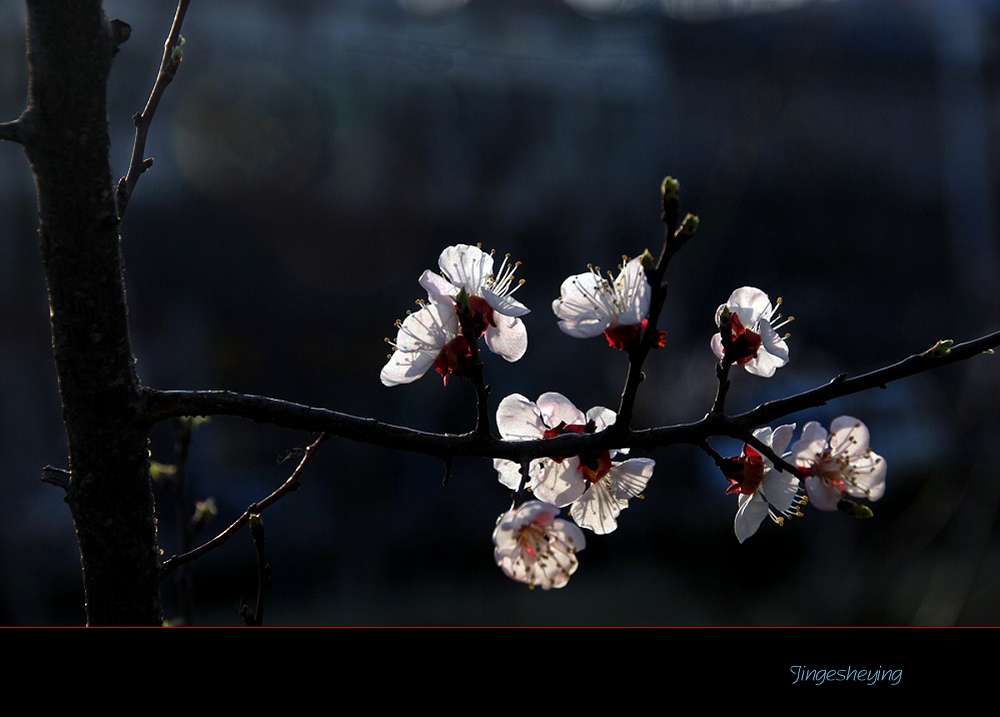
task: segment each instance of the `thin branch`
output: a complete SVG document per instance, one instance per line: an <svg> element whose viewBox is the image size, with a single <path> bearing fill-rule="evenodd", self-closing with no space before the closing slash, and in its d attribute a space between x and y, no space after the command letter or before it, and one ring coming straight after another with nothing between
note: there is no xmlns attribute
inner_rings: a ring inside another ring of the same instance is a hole
<svg viewBox="0 0 1000 717"><path fill-rule="evenodd" d="M595 433L567 433L554 438L525 441L507 441L474 432L455 434L431 433L320 408L316 408L272 398L225 391L165 391L143 387L145 417L151 423L181 416L232 416L292 429L319 432L363 443L438 457L471 456L506 459L520 463L525 459L556 456L574 456L584 451L627 447L651 450L677 444L696 444L708 437L723 436L744 439L752 429L805 409L821 406L829 401L979 355L1000 346L1000 330L971 341L946 348L938 346L881 369L852 378L841 376L809 391L763 404L752 410L735 416L710 414L696 422L638 430L608 430Z"/></svg>
<svg viewBox="0 0 1000 717"><path fill-rule="evenodd" d="M973 340L960 344L940 342L930 349L910 356L892 365L848 379L844 373L823 385L808 391L782 399L767 402L750 411L733 417L749 426L765 425L777 419L805 409L826 405L828 401L874 388L885 388L888 383L959 361L990 352L1000 345L1000 330Z"/></svg>
<svg viewBox="0 0 1000 717"><path fill-rule="evenodd" d="M125 211L140 175L151 166L153 160L143 157L150 124L167 85L173 80L182 58L180 29L190 0L179 0L172 25L165 42L163 55L159 72L146 105L142 112L133 117L136 129L134 145L127 174L119 180L116 192L117 213L119 221L124 217Z"/></svg>
<svg viewBox="0 0 1000 717"><path fill-rule="evenodd" d="M161 580L165 578L173 571L179 567L222 545L233 535L250 522L251 516L260 514L268 507L287 494L299 488L299 478L305 468L311 461L320 445L330 437L326 433L322 433L314 442L307 447L301 460L296 468L283 484L263 500L250 506L237 520L215 537L195 549L174 556L165 561L161 568Z"/></svg>
<svg viewBox="0 0 1000 717"><path fill-rule="evenodd" d="M240 612L247 626L259 626L263 625L266 594L271 581L271 568L266 559L265 546L265 532L262 518L258 505L252 505L249 509L250 513L249 522L251 535L258 558L258 587L256 603L256 607L253 611L245 602L241 607Z"/></svg>
<svg viewBox="0 0 1000 717"><path fill-rule="evenodd" d="M662 211L661 218L665 226L663 243L660 255L654 266L646 271L646 277L653 292L648 319L638 344L628 352L629 360L628 372L620 401L615 428L616 432L626 432L630 426L639 385L645 378L642 369L645 360L651 350L662 345L663 334L657 327L660 315L667 296L667 286L664 277L671 259L697 230L698 219L689 213L678 225L677 218L679 214L679 183L668 176L661 186Z"/></svg>

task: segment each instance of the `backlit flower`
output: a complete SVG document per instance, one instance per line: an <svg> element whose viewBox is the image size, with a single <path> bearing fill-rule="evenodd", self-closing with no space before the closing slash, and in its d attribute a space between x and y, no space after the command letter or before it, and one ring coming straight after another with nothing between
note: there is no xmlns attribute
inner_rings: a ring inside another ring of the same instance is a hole
<svg viewBox="0 0 1000 717"><path fill-rule="evenodd" d="M410 314L401 322L397 321L398 333L395 341L386 340L394 348L381 372L380 377L383 384L389 386L411 383L421 377L432 367L440 373L446 384L449 373L456 373L460 375L471 359L471 351L467 341L459 332L458 320L453 304L437 301L422 303L422 308Z"/></svg>
<svg viewBox="0 0 1000 717"><path fill-rule="evenodd" d="M878 501L884 493L887 467L885 460L869 448L870 433L864 423L851 416L842 416L832 421L829 434L818 422L809 422L803 428L802 437L791 448L795 464L808 475L805 479L805 486L811 503L821 510L833 511L838 509L838 504L845 496Z"/></svg>
<svg viewBox="0 0 1000 717"><path fill-rule="evenodd" d="M598 534L607 534L617 529L617 518L622 510L627 508L630 499L641 495L653 473L655 462L648 458L632 458L619 463L598 464L589 466L581 473L588 483L587 490L570 506L570 514L579 526L590 529Z"/></svg>
<svg viewBox="0 0 1000 717"><path fill-rule="evenodd" d="M764 377L772 377L776 369L788 364L789 354L785 339L777 333L778 329L793 321L795 317L789 317L783 321L777 311L782 302L780 298L772 305L767 294L755 287L743 287L734 291L726 302L717 309L715 321L720 330L713 335L710 348L721 361L730 352L729 361L743 367L750 373ZM725 333L727 340L722 340Z"/></svg>
<svg viewBox="0 0 1000 717"><path fill-rule="evenodd" d="M529 309L511 296L524 281L514 283L514 275L520 264L511 262L505 257L499 269L494 273L494 257L475 246L461 244L448 247L441 253L438 262L441 274L426 270L419 280L432 298L455 302L463 288L468 298L470 319L477 337L485 334L486 345L493 352L512 362L522 357L527 349L526 329L519 317L529 313Z"/></svg>
<svg viewBox="0 0 1000 717"><path fill-rule="evenodd" d="M550 438L566 433L597 432L613 424L616 417L614 412L604 407L593 407L585 414L563 395L555 392L543 393L535 403L520 394L513 394L504 398L497 407L497 427L502 439L516 441ZM561 507L571 503L582 494L587 485L575 475L580 472L580 457L573 456L533 459L530 464L528 486L539 499ZM502 459L494 459L500 482L512 490L517 490L522 480L518 463Z"/></svg>
<svg viewBox="0 0 1000 717"><path fill-rule="evenodd" d="M627 262L616 277L601 275L599 268L592 268L587 272L571 276L562 282L559 298L553 301L552 308L559 321L559 328L569 335L578 338L588 338L604 334L610 346L626 351L634 345L645 325L650 305L651 291L640 256Z"/></svg>
<svg viewBox="0 0 1000 717"><path fill-rule="evenodd" d="M532 588L539 586L546 589L563 587L578 567L577 552L584 549L586 544L583 532L571 522L558 517L560 510L556 506L538 501L529 501L499 517L493 536L495 561L504 573L514 580L528 584Z"/></svg>
<svg viewBox="0 0 1000 717"><path fill-rule="evenodd" d="M731 467L722 469L731 484L726 494L738 494L738 507L734 522L735 535L741 543L756 532L766 515L781 526L786 518L801 516L800 507L805 501L799 479L790 473L777 470L771 461L749 445L744 445L741 457L729 459ZM772 431L770 427L759 428L753 432L754 436L782 457L791 455L784 452L791 439L795 426L791 424L780 426Z"/></svg>
<svg viewBox="0 0 1000 717"><path fill-rule="evenodd" d="M617 517L632 498L640 495L652 474L655 462L645 457L616 462L612 459L626 450L596 449L569 456L552 456L532 460L529 465L529 480L527 485L538 499L562 507L571 504L570 513L578 525L603 535L617 528ZM595 433L615 424L615 412L603 407L593 407L585 414L560 393L551 392L541 395L536 403L519 394L514 394L502 400L497 410L497 426L504 440L550 439L569 433ZM494 464L502 484L514 490L519 488L522 478L518 464L504 459L495 459Z"/></svg>

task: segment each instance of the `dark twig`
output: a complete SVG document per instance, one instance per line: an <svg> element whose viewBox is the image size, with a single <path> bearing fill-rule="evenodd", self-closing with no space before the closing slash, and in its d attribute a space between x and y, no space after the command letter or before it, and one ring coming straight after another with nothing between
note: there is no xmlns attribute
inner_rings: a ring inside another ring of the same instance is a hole
<svg viewBox="0 0 1000 717"><path fill-rule="evenodd" d="M263 626L265 600L271 577L271 568L266 559L265 548L265 535L263 521L257 506L253 505L249 509L250 513L249 518L250 531L258 559L258 589L255 609L251 610L245 602L241 607L240 612L247 626Z"/></svg>
<svg viewBox="0 0 1000 717"><path fill-rule="evenodd" d="M195 421L193 417L182 417L175 420L174 474L171 492L174 500L178 534L180 542L180 552L185 553L193 548L194 536L194 525L189 516L190 509L187 492L187 462ZM175 572L174 581L178 596L180 611L186 625L193 625L193 606L191 576L183 567Z"/></svg>
<svg viewBox="0 0 1000 717"><path fill-rule="evenodd" d="M657 327L660 315L667 296L667 286L664 277L670 261L697 229L698 219L688 214L678 226L679 206L679 183L668 176L661 185L662 220L665 226L664 239L659 257L654 266L646 268L646 276L652 291L648 320L639 342L628 351L629 363L628 373L621 397L614 431L626 432L630 426L639 385L645 377L641 369L650 350L661 345L662 334Z"/></svg>
<svg viewBox="0 0 1000 717"><path fill-rule="evenodd" d="M150 125L159 103L167 86L172 81L181 62L182 54L180 46L182 42L180 31L190 0L179 0L171 28L166 39L160 69L146 105L142 112L133 117L136 129L133 149L127 174L119 180L116 192L116 205L119 222L123 218L129 201L140 176L152 163L152 158L144 158L145 146Z"/></svg>
<svg viewBox="0 0 1000 717"><path fill-rule="evenodd" d="M252 515L261 513L268 507L287 494L299 488L299 478L305 468L311 461L320 445L329 438L328 434L322 433L315 441L306 448L303 456L296 468L283 484L263 500L251 506L235 521L218 535L195 549L173 556L164 562L161 568L161 580L179 567L222 545L234 534L249 523Z"/></svg>

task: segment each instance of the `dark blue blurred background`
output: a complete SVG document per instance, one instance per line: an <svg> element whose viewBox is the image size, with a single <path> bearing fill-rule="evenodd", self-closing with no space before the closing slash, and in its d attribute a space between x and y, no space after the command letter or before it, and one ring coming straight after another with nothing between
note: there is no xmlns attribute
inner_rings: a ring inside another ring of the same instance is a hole
<svg viewBox="0 0 1000 717"><path fill-rule="evenodd" d="M669 173L682 182L682 209L700 215L702 229L672 264L664 319L669 348L650 356L635 425L697 420L714 396L713 313L734 288L749 283L783 299L792 315L791 363L770 380L736 374L729 404L736 411L825 382L840 372L870 371L950 337L961 341L1000 328L997 169L1000 159L1000 2L971 0L888 2L781 0L261 0L196 2L185 19L184 63L155 116L147 152L156 162L139 184L123 229L133 342L142 381L159 388L223 388L269 395L438 432L472 428L475 396L469 384L430 377L390 389L378 382L394 323L423 293L416 280L448 244L478 242L521 261L530 350L517 365L487 357L493 404L509 393L563 392L580 407L615 406L626 371L625 355L559 333L550 307L564 276L660 246L659 183ZM736 501L703 453L684 446L661 451L644 501L633 501L614 534L591 538L566 589L543 593L506 580L493 563L490 533L508 498L486 459L457 460L449 484L436 460L337 440L327 442L295 493L264 514L273 579L266 620L271 624L993 625L1000 622L1000 472L993 452L1000 434L1000 357L983 357L792 417L800 424L848 413L864 419L889 467L887 492L869 522L813 511L781 528L769 522L741 546L732 533ZM66 466L65 441L51 356L32 178L18 146L0 145L0 624L80 624L84 619L78 561L70 516L57 490L39 482L43 465ZM218 417L197 431L189 463L192 497L215 496L218 530L282 482L296 462L282 459L311 436ZM115 61L109 94L114 172L124 174L132 144L132 115L143 107L153 82L175 3L107 1L107 15L128 21L134 31ZM256 560L249 536L242 533L192 567L196 624L239 624L237 605L256 591ZM18 116L26 93L22 2L0 3L0 121ZM173 506L160 494L160 536L167 555L177 549ZM160 425L153 434L152 458L171 462L172 426ZM180 609L169 585L163 593L168 616Z"/></svg>

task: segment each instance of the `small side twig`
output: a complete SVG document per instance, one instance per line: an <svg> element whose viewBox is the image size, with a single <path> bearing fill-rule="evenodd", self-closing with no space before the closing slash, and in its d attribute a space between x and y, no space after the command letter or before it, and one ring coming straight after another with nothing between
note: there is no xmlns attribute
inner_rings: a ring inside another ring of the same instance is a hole
<svg viewBox="0 0 1000 717"><path fill-rule="evenodd" d="M144 110L133 117L136 129L134 145L127 174L119 180L116 191L116 208L119 221L123 219L128 203L141 174L152 165L152 159L143 157L150 124L167 85L172 81L181 62L182 54L180 47L183 41L180 31L190 0L179 0L171 28L166 39L160 69Z"/></svg>
<svg viewBox="0 0 1000 717"><path fill-rule="evenodd" d="M187 552L173 556L164 562L161 567L160 576L162 580L179 567L196 559L225 543L229 538L249 523L251 518L254 513L260 514L268 507L287 494L299 488L299 478L305 468L311 461L320 445L329 438L328 434L322 433L314 442L307 447L301 460L296 468L283 484L263 500L252 505L235 521L228 527L209 541Z"/></svg>
<svg viewBox="0 0 1000 717"><path fill-rule="evenodd" d="M49 465L43 467L42 471L41 482L49 484L61 488L66 492L69 488L71 473L67 470L53 466Z"/></svg>
<svg viewBox="0 0 1000 717"><path fill-rule="evenodd" d="M255 609L251 610L246 601L241 605L240 614L247 626L259 626L263 625L265 599L270 582L271 574L270 566L266 559L265 548L265 538L263 521L256 504L249 508L249 522L251 534L258 558L258 589Z"/></svg>
<svg viewBox="0 0 1000 717"><path fill-rule="evenodd" d="M22 143L21 128L21 124L20 120L14 120L0 123L0 140L13 141L11 142Z"/></svg>

